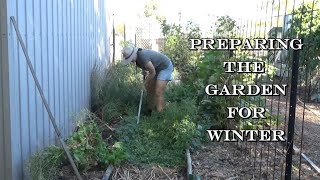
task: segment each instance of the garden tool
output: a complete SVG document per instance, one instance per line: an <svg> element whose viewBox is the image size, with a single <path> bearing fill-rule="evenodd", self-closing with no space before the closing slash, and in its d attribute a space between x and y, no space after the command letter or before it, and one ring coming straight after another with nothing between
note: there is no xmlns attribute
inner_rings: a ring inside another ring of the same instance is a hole
<svg viewBox="0 0 320 180"><path fill-rule="evenodd" d="M137 124L139 124L141 111L142 102L144 90L142 87L141 91L141 95L140 98L139 107L137 119ZM143 70L143 74L142 72L143 76L143 84L145 81L146 75L146 71Z"/></svg>

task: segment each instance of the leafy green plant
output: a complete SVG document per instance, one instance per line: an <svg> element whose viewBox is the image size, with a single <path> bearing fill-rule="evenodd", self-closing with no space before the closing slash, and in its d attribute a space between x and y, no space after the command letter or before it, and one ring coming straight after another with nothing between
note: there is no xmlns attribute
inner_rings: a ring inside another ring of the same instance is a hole
<svg viewBox="0 0 320 180"><path fill-rule="evenodd" d="M112 145L108 145L102 137L100 129L97 124L98 120L94 113L90 113L87 109L77 114L74 118L78 120L76 130L66 142L69 148L70 148L70 152L76 164L80 171L84 172L94 167L98 167L105 170L106 166L110 164L118 165L128 158L123 145L121 142L116 142ZM62 166L68 164L67 158L62 148L55 146L51 146L43 150L42 150L30 157L27 166L31 179L57 179Z"/></svg>
<svg viewBox="0 0 320 180"><path fill-rule="evenodd" d="M221 51L209 51L205 52L203 56L196 65L195 72L189 74L186 82L189 86L189 90L196 95L196 102L195 102L198 106L198 113L203 117L201 118L206 120L205 124L209 122L214 126L224 128L226 125L226 107L230 104L234 103L238 99L233 97L225 98L227 97L216 96L210 97L205 93L204 88L209 84L222 85L228 83L229 74L224 72L223 64L223 60L225 60L225 53Z"/></svg>
<svg viewBox="0 0 320 180"><path fill-rule="evenodd" d="M291 24L285 35L286 38L295 38L297 37L302 39L303 45L302 49L299 52L299 75L300 85L303 86L308 83L308 79L312 79L318 83L320 79L313 75L318 73L318 69L320 64L319 58L320 52L320 11L319 0L314 0L316 1L305 2L291 12L295 13L293 17L289 22ZM292 56L287 58L287 63L290 71L292 64L291 62ZM311 87L311 91L316 91L316 86ZM308 93L308 101L311 97L311 93ZM288 54L292 55L293 51L294 50L290 50Z"/></svg>
<svg viewBox="0 0 320 180"><path fill-rule="evenodd" d="M88 112L88 120L83 122L84 121L78 122L77 127L77 131L73 133L71 137L69 138L67 142L70 148L71 153L75 160L75 162L78 166L80 170L85 171L91 168L99 165L105 168L109 164L118 164L123 161L127 157L120 143L118 143L109 148L106 143L103 139L99 128L96 122L97 121L95 115Z"/></svg>
<svg viewBox="0 0 320 180"><path fill-rule="evenodd" d="M165 99L169 101L170 102L180 102L187 97L192 99L196 98L196 94L195 94L193 89L192 91L192 86L188 84L184 83L177 85L173 83L168 85L168 89L169 90L165 91Z"/></svg>
<svg viewBox="0 0 320 180"><path fill-rule="evenodd" d="M216 24L217 28L216 31L218 34L218 36L225 37L233 38L235 36L236 26L236 21L231 18L231 17L227 15L228 16L223 16L219 17Z"/></svg>
<svg viewBox="0 0 320 180"><path fill-rule="evenodd" d="M201 51L189 51L189 38L201 38L201 33L199 27L195 24L189 21L185 28L180 25L172 24L167 24L166 21L162 21L161 27L166 40L165 43L164 52L168 57L172 59L175 68L179 72L181 81L184 81L187 76L195 69L195 64L199 59L201 55Z"/></svg>

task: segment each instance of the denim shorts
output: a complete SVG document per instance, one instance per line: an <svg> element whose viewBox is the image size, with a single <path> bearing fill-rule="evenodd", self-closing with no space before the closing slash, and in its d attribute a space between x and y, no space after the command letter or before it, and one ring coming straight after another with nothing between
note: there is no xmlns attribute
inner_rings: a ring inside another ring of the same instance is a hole
<svg viewBox="0 0 320 180"><path fill-rule="evenodd" d="M160 71L156 74L156 80L158 80L171 81L172 79L173 67L173 65L170 60L170 64L167 68Z"/></svg>

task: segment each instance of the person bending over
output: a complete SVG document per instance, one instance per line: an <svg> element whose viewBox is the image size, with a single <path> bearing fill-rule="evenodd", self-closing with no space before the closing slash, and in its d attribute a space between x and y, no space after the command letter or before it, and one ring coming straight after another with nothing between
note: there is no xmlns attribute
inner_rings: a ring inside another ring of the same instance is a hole
<svg viewBox="0 0 320 180"><path fill-rule="evenodd" d="M164 96L164 92L167 86L168 82L172 80L173 66L172 61L167 56L163 54L150 49L146 49L131 47L126 47L122 49L123 62L126 66L131 63L135 63L137 67L141 68L144 71L148 71L147 76L144 83L144 86L147 91L147 113L150 115L153 110L159 112L163 111L165 104Z"/></svg>

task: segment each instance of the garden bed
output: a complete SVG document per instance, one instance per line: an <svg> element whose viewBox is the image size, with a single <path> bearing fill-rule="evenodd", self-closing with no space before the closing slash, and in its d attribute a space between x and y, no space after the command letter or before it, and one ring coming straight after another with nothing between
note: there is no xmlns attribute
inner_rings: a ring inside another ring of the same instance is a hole
<svg viewBox="0 0 320 180"><path fill-rule="evenodd" d="M108 178L116 180L119 179L127 180L132 179L132 180L139 179L143 180L146 179L165 180L169 179L174 180L182 180L186 179L186 172L183 170L158 166L146 165L143 166L135 165L128 163L126 163L119 166L114 167L111 176ZM105 171L93 169L89 171L82 174L82 178L85 180L101 180L105 173ZM70 166L66 166L61 169L60 173L60 177L57 179L64 180L77 180L77 179L73 172L71 167Z"/></svg>
<svg viewBox="0 0 320 180"><path fill-rule="evenodd" d="M185 149L191 146L195 147L199 145L203 137L204 128L203 123L206 121L198 121L197 107L194 100L194 93L189 91L187 87L173 84L169 85L168 90L165 95L169 100L166 105L165 111L160 113L153 113L150 117L141 115L139 125L136 118L140 97L141 75L136 73L134 67L124 67L120 63L109 68L108 72L103 72L99 74L94 74L92 78L96 81L92 86L92 104L91 109L80 112L74 119L77 125L73 133L66 141L76 165L84 179L101 179L109 165L113 166L112 179L143 179L147 178L156 179L186 179L186 168ZM47 149L30 159L30 166L39 167L39 171L34 168L31 168L32 177L36 179L42 174L50 179L76 179L74 172L65 156L61 147L54 147L53 150ZM143 102L143 109L146 106ZM42 168L44 163L46 168ZM38 157L40 161L36 161ZM96 78L99 76L103 78Z"/></svg>
<svg viewBox="0 0 320 180"><path fill-rule="evenodd" d="M110 179L160 179L158 180L165 179L171 179L175 180L186 179L186 172L185 168L180 167L174 168L176 167L166 167L158 165L148 164L136 164L133 162L126 161L119 165L114 166ZM121 126L121 121L125 121L121 116L119 117L115 117L108 123L103 122L100 118L96 117L96 121L100 128L101 126L101 136L108 146L112 146L118 139L116 138L117 136L116 132ZM104 176L105 172L102 167L96 166L97 167L92 167L84 172L81 173L81 175L84 180L95 180L100 179ZM77 179L71 166L69 165L65 165L59 168L58 179L63 180L75 180ZM133 125L137 122L133 121Z"/></svg>

